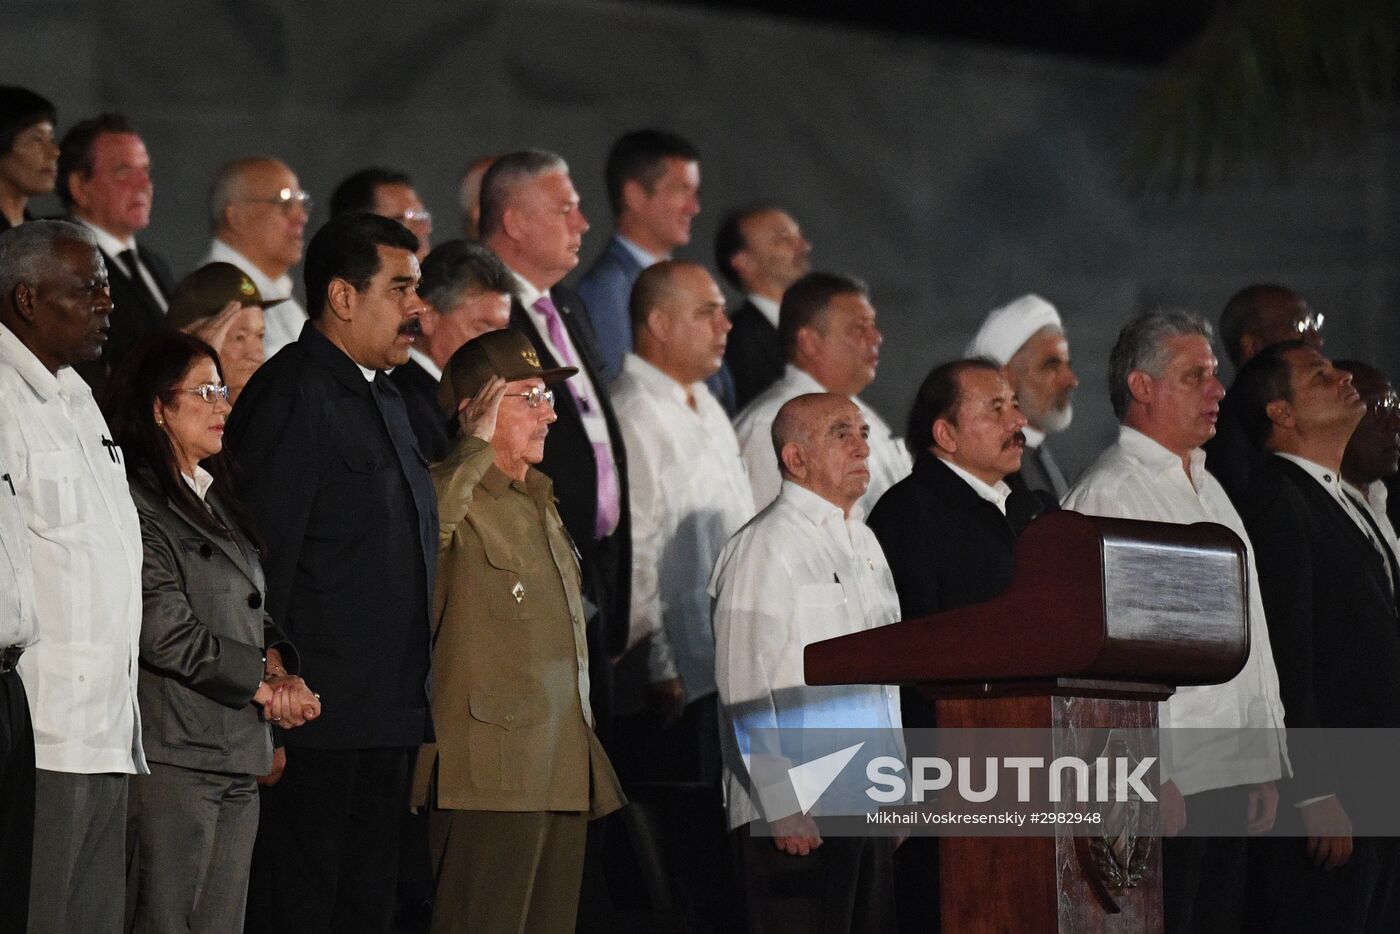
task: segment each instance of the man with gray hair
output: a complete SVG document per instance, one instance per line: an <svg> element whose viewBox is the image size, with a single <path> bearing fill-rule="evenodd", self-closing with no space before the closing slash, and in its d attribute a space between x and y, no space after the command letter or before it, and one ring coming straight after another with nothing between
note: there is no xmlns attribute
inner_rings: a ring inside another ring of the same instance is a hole
<svg viewBox="0 0 1400 934"><path fill-rule="evenodd" d="M1242 915L1247 834L1263 833L1273 826L1278 796L1273 783L1288 771L1282 739L1283 709L1251 544L1245 526L1218 481L1204 469L1203 443L1213 436L1224 390L1218 378L1210 325L1193 312L1167 311L1144 314L1123 328L1109 358L1109 377L1112 406L1122 425L1118 441L1103 453L1071 489L1062 505L1092 515L1176 523L1212 522L1227 526L1247 547L1249 658L1240 673L1224 684L1181 687L1159 707L1159 726L1173 733L1163 747L1161 787L1165 929L1169 932L1214 932L1239 929ZM1223 754L1220 738L1228 729L1236 747ZM1189 820L1196 836L1176 837ZM1215 836L1198 835L1208 827Z"/></svg>
<svg viewBox="0 0 1400 934"><path fill-rule="evenodd" d="M417 343L409 349L409 362L394 369L390 376L403 394L410 421L424 456L434 463L447 455L453 435L453 422L444 418L439 408L439 386L446 363L457 349L478 335L507 327L515 288L514 278L497 256L479 243L459 239L440 244L429 253L422 264L419 294L427 305L420 322L422 350Z"/></svg>
<svg viewBox="0 0 1400 934"><path fill-rule="evenodd" d="M603 379L595 335L580 297L559 283L577 265L582 236L589 228L563 158L551 152L530 150L502 155L492 165L481 182L481 239L510 268L517 287L509 326L526 334L543 367L577 367L555 396L557 421L549 432L539 469L553 481L559 512L580 553L585 595L598 610L588 627L594 709L601 739L608 745L611 714L611 659L626 650L630 599L631 538L624 442Z"/></svg>
<svg viewBox="0 0 1400 934"><path fill-rule="evenodd" d="M227 262L247 273L264 297L286 299L265 309L264 357L270 360L279 349L297 340L309 316L292 294L293 284L289 271L301 261L305 230L312 208L312 200L289 167L275 158L259 156L236 159L224 166L215 178L210 199L210 218L214 239L202 263Z"/></svg>
<svg viewBox="0 0 1400 934"><path fill-rule="evenodd" d="M34 582L34 641L21 635L0 654L0 665L17 663L34 719L35 816L28 930L34 934L119 930L123 918L128 775L148 772L142 749L136 690L142 603L140 580L143 550L136 510L128 489L121 453L89 389L71 367L100 357L112 308L106 272L94 235L82 226L60 221L33 221L0 235L0 462L6 471L5 494L17 497L34 565L45 570Z"/></svg>
<svg viewBox="0 0 1400 934"><path fill-rule="evenodd" d="M1079 382L1071 367L1067 341L1057 308L1038 295L1028 294L990 313L967 348L965 357L985 357L1001 365L1028 423L1024 430L1025 451L1020 470L1004 479L1012 489L1042 490L1062 499L1069 486L1045 442L1047 435L1068 429L1073 416L1072 395Z"/></svg>

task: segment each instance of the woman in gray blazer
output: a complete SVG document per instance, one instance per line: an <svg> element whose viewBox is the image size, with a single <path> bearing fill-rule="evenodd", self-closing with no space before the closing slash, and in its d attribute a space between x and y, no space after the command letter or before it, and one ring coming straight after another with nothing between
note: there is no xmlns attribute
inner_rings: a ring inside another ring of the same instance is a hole
<svg viewBox="0 0 1400 934"><path fill-rule="evenodd" d="M167 330L141 340L114 374L103 406L138 509L145 551L142 578L144 600L138 689L143 743L152 774L137 777L131 786L128 831L135 845L128 911L136 932L241 932L251 856L258 820L258 776L276 776L270 722L289 729L320 715L320 701L296 674L298 656L263 608L265 588L256 537L229 488L221 455L223 424L230 409L217 355L203 340Z"/></svg>

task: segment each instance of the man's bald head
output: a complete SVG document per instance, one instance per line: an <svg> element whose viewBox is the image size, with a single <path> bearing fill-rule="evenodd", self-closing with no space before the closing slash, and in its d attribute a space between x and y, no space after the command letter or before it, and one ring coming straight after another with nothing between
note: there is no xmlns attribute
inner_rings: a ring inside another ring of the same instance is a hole
<svg viewBox="0 0 1400 934"><path fill-rule="evenodd" d="M1321 336L1322 316L1314 314L1303 297L1289 288L1274 284L1253 284L1237 292L1227 303L1220 320L1220 334L1234 367L1241 367L1266 347L1287 340L1302 340L1320 350L1324 344Z"/></svg>
<svg viewBox="0 0 1400 934"><path fill-rule="evenodd" d="M772 438L783 478L820 496L847 513L867 490L870 475L867 463L870 451L867 441L869 428L858 407L845 395L814 392L796 397L781 406L772 426Z"/></svg>
<svg viewBox="0 0 1400 934"><path fill-rule="evenodd" d="M721 367L731 325L726 310L724 296L708 271L698 264L675 261L663 261L649 267L640 274L632 290L629 308L636 354L685 386L707 379Z"/></svg>

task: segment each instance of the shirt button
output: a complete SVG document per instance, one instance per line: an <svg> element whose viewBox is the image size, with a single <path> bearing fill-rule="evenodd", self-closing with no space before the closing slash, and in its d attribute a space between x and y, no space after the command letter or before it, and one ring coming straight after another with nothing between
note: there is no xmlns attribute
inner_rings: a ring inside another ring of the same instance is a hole
<svg viewBox="0 0 1400 934"><path fill-rule="evenodd" d="M250 608L255 610L260 608L262 604L262 597L259 593L255 592L249 595L247 599L247 603Z"/></svg>

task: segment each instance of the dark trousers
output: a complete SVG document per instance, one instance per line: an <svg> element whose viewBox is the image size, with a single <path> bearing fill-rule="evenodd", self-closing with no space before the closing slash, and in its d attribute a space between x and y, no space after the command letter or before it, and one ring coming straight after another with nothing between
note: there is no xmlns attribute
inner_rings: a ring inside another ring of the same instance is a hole
<svg viewBox="0 0 1400 934"><path fill-rule="evenodd" d="M1187 825L1229 828L1233 835L1214 837L1180 836L1163 840L1163 875L1164 929L1167 934L1214 934L1239 931L1244 919L1247 860L1247 830L1248 786L1235 787L1202 792L1185 797Z"/></svg>
<svg viewBox="0 0 1400 934"><path fill-rule="evenodd" d="M34 741L26 694L17 672L11 671L0 676L0 931L24 932L27 924L35 801Z"/></svg>
<svg viewBox="0 0 1400 934"><path fill-rule="evenodd" d="M1253 934L1288 934L1323 931L1333 934L1392 934L1400 929L1400 841L1392 838L1353 837L1353 854L1346 864L1333 870L1318 868L1306 854L1306 837L1269 837L1249 841L1249 895L1251 908L1245 930Z"/></svg>
<svg viewBox="0 0 1400 934"><path fill-rule="evenodd" d="M406 807L413 748L327 750L298 747L288 749L286 770L278 784L261 790L261 817L253 856L246 934L344 934L349 931L382 934L390 930L395 901L401 820Z"/></svg>
<svg viewBox="0 0 1400 934"><path fill-rule="evenodd" d="M776 848L773 838L752 835L748 824L731 832L749 934L891 934L896 930L892 875L892 839L885 837L828 837L807 856L792 856Z"/></svg>

